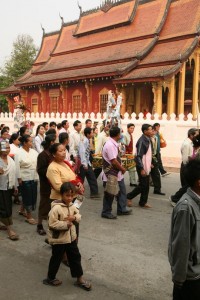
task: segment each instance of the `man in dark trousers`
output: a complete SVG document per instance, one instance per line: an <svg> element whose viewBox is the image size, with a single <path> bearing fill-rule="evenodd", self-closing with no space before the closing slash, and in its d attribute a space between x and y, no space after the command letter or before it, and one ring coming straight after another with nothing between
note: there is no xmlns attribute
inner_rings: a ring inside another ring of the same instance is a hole
<svg viewBox="0 0 200 300"><path fill-rule="evenodd" d="M173 300L200 300L200 160L191 160L185 167L184 173L189 187L186 192L179 201L173 210L171 222L171 228L168 251L169 260L172 272L172 280L174 284L173 295Z"/></svg>
<svg viewBox="0 0 200 300"><path fill-rule="evenodd" d="M118 217L112 214L112 207L113 201L116 197L117 205L117 215L121 216L126 215L131 215L132 209L126 207L127 202L126 195L126 189L123 175L127 170L122 166L121 159L119 153L119 142L121 135L120 128L116 127L112 127L109 132L110 132L110 137L103 147L102 155L103 159L103 180L106 184L106 188L104 191L103 203L103 207L101 217L109 219L115 219ZM117 191L115 190L118 186ZM110 186L110 188L107 187Z"/></svg>
<svg viewBox="0 0 200 300"><path fill-rule="evenodd" d="M153 136L151 137L152 149L152 163L151 176L154 188L154 194L163 195L163 196L166 194L161 191L161 178L159 170L159 165L157 156L158 150L157 152L158 146L158 140L154 130L153 128Z"/></svg>
<svg viewBox="0 0 200 300"><path fill-rule="evenodd" d="M140 207L147 208L151 208L151 207L148 203L147 205L149 190L149 175L151 171L152 163L152 151L151 138L153 134L152 130L152 126L148 124L143 124L141 129L142 129L143 134L142 135L137 142L136 147L136 155L135 159L136 163L136 168L139 180L139 184L137 187L133 189L133 191L127 194L127 202L128 206L131 206L131 199L135 197L140 194L141 194L139 204Z"/></svg>
<svg viewBox="0 0 200 300"><path fill-rule="evenodd" d="M93 136L93 129L87 126L84 130L84 136L80 141L78 148L78 152L80 159L81 163L79 176L80 176L84 183L84 180L86 176L90 189L90 198L99 198L98 186L96 177L92 168L90 158L90 140Z"/></svg>

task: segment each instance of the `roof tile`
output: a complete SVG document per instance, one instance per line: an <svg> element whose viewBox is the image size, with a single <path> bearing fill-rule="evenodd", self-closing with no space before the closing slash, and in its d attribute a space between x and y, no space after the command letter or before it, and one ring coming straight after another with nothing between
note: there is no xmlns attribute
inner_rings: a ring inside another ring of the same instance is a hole
<svg viewBox="0 0 200 300"><path fill-rule="evenodd" d="M178 40L172 41L165 43L160 43L156 45L149 55L145 58L143 60L140 65L149 64L161 63L180 60L183 56L186 50L188 50L192 45L194 41L194 38L190 38L188 39Z"/></svg>
<svg viewBox="0 0 200 300"><path fill-rule="evenodd" d="M57 72L45 74L34 75L23 82L23 85L36 84L36 83L54 81L59 81L63 80L63 81L76 79L80 79L89 77L99 77L107 75L109 76L113 75L117 75L124 70L129 67L132 63L133 62L125 62L127 63L122 63L107 65L106 67L103 65L94 67L78 69L69 70L67 71Z"/></svg>
<svg viewBox="0 0 200 300"><path fill-rule="evenodd" d="M165 26L164 26L162 31L161 32L160 40L168 38L190 34L198 32L197 31L197 26L199 25L200 15L200 1L198 0L181 0L172 3L169 11Z"/></svg>
<svg viewBox="0 0 200 300"><path fill-rule="evenodd" d="M153 39L147 39L143 40L128 42L124 44L121 43L116 45L111 45L94 49L89 49L89 50L61 55L52 57L48 63L38 70L42 72L51 70L67 68L78 67L85 65L93 65L101 63L106 63L110 61L118 61L125 59L130 59L135 57L142 51L149 46Z"/></svg>
<svg viewBox="0 0 200 300"><path fill-rule="evenodd" d="M37 57L34 63L35 64L40 64L46 62L49 58L50 54L53 50L56 44L59 34L60 33L54 33L56 34L45 36L43 38L41 48Z"/></svg>
<svg viewBox="0 0 200 300"><path fill-rule="evenodd" d="M124 81L140 82L142 78L144 81L145 79L147 80L150 78L154 78L156 79L164 77L164 73L174 69L175 65L176 66L175 62L174 64L162 66L158 66L145 68L142 68L134 70L128 74L124 76L119 80Z"/></svg>
<svg viewBox="0 0 200 300"><path fill-rule="evenodd" d="M162 20L166 7L168 0L158 0L143 5L139 5L137 10L136 15L133 21L130 25L124 26L117 28L84 36L78 38L73 36L76 28L76 25L67 26L63 27L62 32L60 37L56 48L54 54L71 51L77 51L78 49L100 45L107 43L110 43L122 40L126 40L155 34L156 30L159 26Z"/></svg>
<svg viewBox="0 0 200 300"><path fill-rule="evenodd" d="M86 15L81 16L79 23L77 26L76 33L74 34L78 35L101 29L119 24L126 22L129 20L135 5L135 0L132 0L132 1L125 3L121 5L112 7L109 11L105 12L101 10L98 10L97 12Z"/></svg>

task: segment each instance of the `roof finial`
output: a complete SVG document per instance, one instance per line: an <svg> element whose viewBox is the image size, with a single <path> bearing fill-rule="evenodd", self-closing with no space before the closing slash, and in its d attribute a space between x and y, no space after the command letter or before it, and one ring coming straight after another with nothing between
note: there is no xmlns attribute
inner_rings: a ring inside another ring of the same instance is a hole
<svg viewBox="0 0 200 300"><path fill-rule="evenodd" d="M42 32L43 30L43 36L45 34L45 30L42 25L43 24L39 24L41 25Z"/></svg>
<svg viewBox="0 0 200 300"><path fill-rule="evenodd" d="M61 20L63 26L64 22L64 19L61 15L59 11L59 16Z"/></svg>
<svg viewBox="0 0 200 300"><path fill-rule="evenodd" d="M82 14L82 8L79 3L79 1L77 1L77 4L80 11L80 14Z"/></svg>

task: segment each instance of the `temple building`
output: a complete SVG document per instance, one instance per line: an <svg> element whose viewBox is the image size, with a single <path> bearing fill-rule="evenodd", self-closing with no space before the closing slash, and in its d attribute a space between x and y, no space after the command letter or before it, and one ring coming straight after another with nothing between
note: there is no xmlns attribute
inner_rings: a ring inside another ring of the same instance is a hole
<svg viewBox="0 0 200 300"><path fill-rule="evenodd" d="M4 89L0 93L7 95L10 111L13 111L14 96L19 95L25 105L30 108L31 112L84 112L105 112L109 89L115 92L122 92L123 98L122 113L138 113L142 112L176 114L186 114L191 112L195 118L197 114L199 94L200 68L200 50L199 45L200 23L200 0L107 0L102 3L100 7L83 13L81 6L79 20L69 23L62 22L60 31L49 33L44 33L40 49L37 57L30 70L23 76L15 82L14 86Z"/></svg>

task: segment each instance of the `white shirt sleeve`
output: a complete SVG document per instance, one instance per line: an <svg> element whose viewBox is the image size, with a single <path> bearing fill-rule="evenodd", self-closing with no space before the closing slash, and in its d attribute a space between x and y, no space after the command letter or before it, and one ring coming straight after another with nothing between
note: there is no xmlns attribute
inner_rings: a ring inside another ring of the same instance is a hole
<svg viewBox="0 0 200 300"><path fill-rule="evenodd" d="M21 178L21 174L19 160L19 154L15 154L14 159L16 167L16 176L17 178Z"/></svg>
<svg viewBox="0 0 200 300"><path fill-rule="evenodd" d="M37 136L36 136L34 140L35 144L35 148L38 153L41 153L43 150L41 146L41 142L42 142L40 138Z"/></svg>
<svg viewBox="0 0 200 300"><path fill-rule="evenodd" d="M181 149L182 159L183 164L186 164L188 162L189 156L193 155L192 154L192 145L189 141L185 141L182 145Z"/></svg>
<svg viewBox="0 0 200 300"><path fill-rule="evenodd" d="M76 158L77 154L75 150L75 139L73 134L72 133L69 137L69 152L71 156L72 154L74 158L75 156Z"/></svg>
<svg viewBox="0 0 200 300"><path fill-rule="evenodd" d="M95 154L98 154L102 152L103 144L103 139L104 139L102 134L99 134L97 138L97 146L96 144Z"/></svg>

